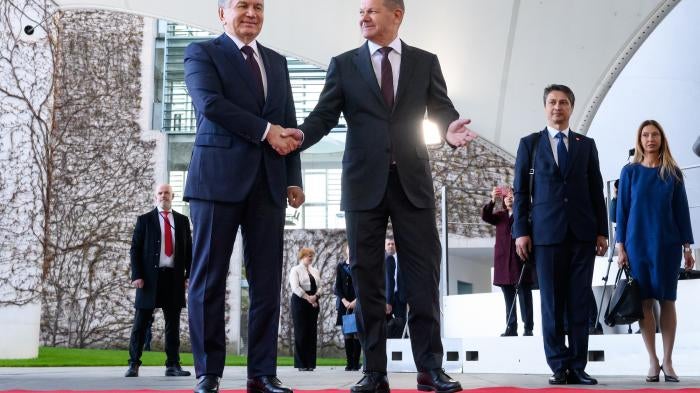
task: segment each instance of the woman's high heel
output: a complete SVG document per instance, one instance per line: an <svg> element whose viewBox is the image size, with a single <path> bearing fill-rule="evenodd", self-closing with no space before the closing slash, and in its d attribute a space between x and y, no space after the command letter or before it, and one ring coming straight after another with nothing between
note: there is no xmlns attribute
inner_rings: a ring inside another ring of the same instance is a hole
<svg viewBox="0 0 700 393"><path fill-rule="evenodd" d="M661 366L658 367L656 375L646 376L646 382L659 382L660 379L659 378L661 370Z"/></svg>
<svg viewBox="0 0 700 393"><path fill-rule="evenodd" d="M663 371L664 375L664 381L667 382L671 382L678 383L679 381L679 380L678 376L672 375L667 374L662 365L661 367L661 371Z"/></svg>

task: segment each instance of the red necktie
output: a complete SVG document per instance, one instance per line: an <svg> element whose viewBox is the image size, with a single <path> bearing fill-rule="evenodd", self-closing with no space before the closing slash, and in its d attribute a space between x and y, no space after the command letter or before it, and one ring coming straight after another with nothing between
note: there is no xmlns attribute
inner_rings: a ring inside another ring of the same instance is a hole
<svg viewBox="0 0 700 393"><path fill-rule="evenodd" d="M164 230L164 247L165 255L169 257L173 255L173 246L172 231L169 219L168 218L168 212L163 210Z"/></svg>

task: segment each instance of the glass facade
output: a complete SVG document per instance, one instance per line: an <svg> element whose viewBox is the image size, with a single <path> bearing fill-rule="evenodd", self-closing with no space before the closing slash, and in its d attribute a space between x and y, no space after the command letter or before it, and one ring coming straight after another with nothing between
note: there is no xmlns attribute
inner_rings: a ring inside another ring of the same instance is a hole
<svg viewBox="0 0 700 393"><path fill-rule="evenodd" d="M208 32L172 22L159 21L156 43L155 92L153 127L166 133L168 138L167 159L168 182L173 186L176 197L174 208L188 215L189 209L182 197L196 129L196 120L193 107L184 82L184 70L183 61L185 48L192 42L210 39L216 36ZM299 209L287 208L286 228L345 228L344 217L340 209L340 167L344 144L346 126L343 118L331 134L313 147L302 153L302 168L306 203ZM325 80L325 70L292 57L287 57L289 71L296 111L297 120L300 124L316 105Z"/></svg>

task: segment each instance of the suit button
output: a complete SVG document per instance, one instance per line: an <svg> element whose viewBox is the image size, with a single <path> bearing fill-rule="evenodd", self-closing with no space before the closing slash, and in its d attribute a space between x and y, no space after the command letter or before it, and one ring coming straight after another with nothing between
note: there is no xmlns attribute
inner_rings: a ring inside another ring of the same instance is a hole
<svg viewBox="0 0 700 393"><path fill-rule="evenodd" d="M562 183L565 185L567 185L567 182L565 181Z"/></svg>
<svg viewBox="0 0 700 393"><path fill-rule="evenodd" d="M568 202L568 198L564 198L564 202L567 203Z"/></svg>

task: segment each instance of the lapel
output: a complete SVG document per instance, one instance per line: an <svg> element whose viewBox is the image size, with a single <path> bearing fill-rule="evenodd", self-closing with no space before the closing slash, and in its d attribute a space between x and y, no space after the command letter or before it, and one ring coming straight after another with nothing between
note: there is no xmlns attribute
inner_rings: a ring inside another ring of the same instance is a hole
<svg viewBox="0 0 700 393"><path fill-rule="evenodd" d="M406 89L410 82L415 63L415 54L412 48L401 41L402 49L398 86L394 106L396 108L401 99L405 94Z"/></svg>
<svg viewBox="0 0 700 393"><path fill-rule="evenodd" d="M267 89L265 100L265 104L263 108L263 114L267 108L270 101L268 98L270 97L272 92L280 85L280 81L278 77L281 76L279 72L273 72L272 61L272 56L268 56L268 50L265 46L264 48L258 41L257 45L262 61L263 61L266 75Z"/></svg>
<svg viewBox="0 0 700 393"><path fill-rule="evenodd" d="M213 41L220 48L223 53L223 55L233 66L239 74L241 78L247 86L252 99L255 100L257 87L254 82L254 77L249 69L245 64L245 60L240 50L236 45L233 40L228 37L225 32ZM264 58L263 61L267 63Z"/></svg>
<svg viewBox="0 0 700 393"><path fill-rule="evenodd" d="M540 133L539 144L538 148L540 153L539 157L543 159L548 161L551 165L557 168L556 172L559 172L558 167L554 158L553 152L551 146L549 133L546 127Z"/></svg>
<svg viewBox="0 0 700 393"><path fill-rule="evenodd" d="M150 221L151 221L150 225L152 225L155 230L160 234L160 228L159 213L157 208L154 208L151 213Z"/></svg>
<svg viewBox="0 0 700 393"><path fill-rule="evenodd" d="M580 135L570 130L568 141L568 157L569 161L564 175L565 179L570 174L572 167L574 167L576 160L578 151L580 150Z"/></svg>
<svg viewBox="0 0 700 393"><path fill-rule="evenodd" d="M353 60L357 69L361 76L367 84L374 95L381 105L388 110L391 110L386 105L382 96L378 82L372 66L369 50L368 43L366 43L356 50Z"/></svg>

